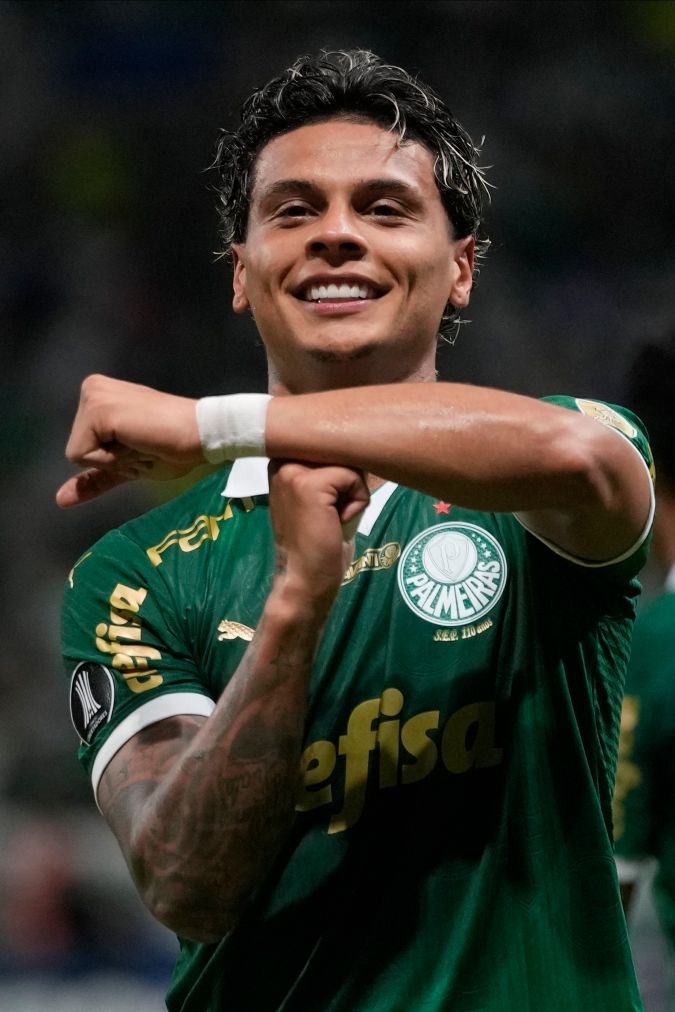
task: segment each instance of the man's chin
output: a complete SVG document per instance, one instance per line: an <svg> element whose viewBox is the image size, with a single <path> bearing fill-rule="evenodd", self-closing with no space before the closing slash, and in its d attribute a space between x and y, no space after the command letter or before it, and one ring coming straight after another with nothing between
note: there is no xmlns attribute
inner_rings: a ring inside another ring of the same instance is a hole
<svg viewBox="0 0 675 1012"><path fill-rule="evenodd" d="M326 363L346 363L360 361L370 357L380 349L380 345L375 342L363 343L348 345L337 342L325 347L314 347L308 350L310 355L315 361Z"/></svg>

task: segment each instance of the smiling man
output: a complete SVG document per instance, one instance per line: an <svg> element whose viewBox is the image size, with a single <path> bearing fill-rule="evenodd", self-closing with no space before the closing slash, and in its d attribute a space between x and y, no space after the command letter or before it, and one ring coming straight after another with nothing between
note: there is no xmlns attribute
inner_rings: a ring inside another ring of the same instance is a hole
<svg viewBox="0 0 675 1012"><path fill-rule="evenodd" d="M110 533L74 565L65 591L64 650L71 678L71 712L99 806L114 830L144 902L182 941L167 1004L172 1011L423 1012L640 1010L612 856L611 805L622 691L635 603L653 512L650 452L640 422L628 412L600 401L557 396L544 402L493 389L435 382L436 341L470 299L475 257L487 245L480 232L481 171L470 139L433 91L367 52L305 57L246 101L239 130L223 136L219 150L224 245L233 257L234 310L252 312L268 353L270 392L191 400L103 377L87 378L66 454L84 469L58 491L59 504L73 506L129 479L183 474L199 463L232 461L174 501Z"/></svg>
<svg viewBox="0 0 675 1012"><path fill-rule="evenodd" d="M474 247L473 235L456 240L435 180L433 154L419 143L400 144L398 134L351 117L301 127L272 139L258 156L245 243L234 243L234 310L242 311L252 305L257 323L265 338L272 390L296 393L354 383L353 360L361 360L359 382L430 380L434 378L438 323L447 304L466 305L471 287Z"/></svg>

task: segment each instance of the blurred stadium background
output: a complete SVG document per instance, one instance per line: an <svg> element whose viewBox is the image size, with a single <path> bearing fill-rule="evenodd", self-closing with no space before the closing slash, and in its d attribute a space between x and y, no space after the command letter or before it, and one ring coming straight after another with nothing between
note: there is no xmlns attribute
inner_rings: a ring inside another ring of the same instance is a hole
<svg viewBox="0 0 675 1012"><path fill-rule="evenodd" d="M228 267L214 258L217 225L208 167L219 126L233 121L240 99L299 54L327 47L366 47L419 73L440 91L475 139L485 135L483 158L495 187L487 221L493 245L457 343L441 352L441 375L533 394L562 391L620 400L624 374L637 343L672 326L675 269L673 143L675 139L675 3L667 2L334 2L311 0L250 2L48 2L0 3L0 160L4 219L0 237L0 387L3 488L0 503L4 577L0 590L5 644L0 690L0 1005L4 1012L159 1011L175 943L143 910L75 759L76 740L67 715L66 680L59 661L58 630L62 582L76 557L104 531L175 491L172 487L123 489L78 512L60 513L52 495L68 471L62 453L82 376L96 370L189 395L264 388L263 355L250 322L230 313ZM649 925L641 935L650 1010L667 1009L659 990L660 962Z"/></svg>

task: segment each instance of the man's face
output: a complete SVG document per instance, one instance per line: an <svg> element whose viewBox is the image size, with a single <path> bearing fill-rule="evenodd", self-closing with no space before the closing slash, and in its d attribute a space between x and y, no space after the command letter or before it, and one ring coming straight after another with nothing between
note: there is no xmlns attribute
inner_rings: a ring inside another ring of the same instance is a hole
<svg viewBox="0 0 675 1012"><path fill-rule="evenodd" d="M434 178L432 153L419 143L399 144L398 136L373 124L335 119L303 127L271 140L257 158L246 241L235 246L234 309L241 312L251 309L267 350L272 378L294 392L321 384L320 373L338 374L343 382L353 373L368 382L433 378L438 325L448 300L459 307L468 304L473 262L473 239L454 240Z"/></svg>

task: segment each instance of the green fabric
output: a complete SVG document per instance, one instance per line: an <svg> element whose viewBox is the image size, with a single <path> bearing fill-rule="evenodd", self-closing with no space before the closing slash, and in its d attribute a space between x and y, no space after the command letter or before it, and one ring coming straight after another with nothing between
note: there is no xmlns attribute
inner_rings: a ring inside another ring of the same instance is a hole
<svg viewBox="0 0 675 1012"><path fill-rule="evenodd" d="M654 895L662 925L675 946L675 593L664 593L640 611L636 624L622 719L621 752L615 799L615 818L617 826L617 852L626 858L656 857L660 863L654 882Z"/></svg>
<svg viewBox="0 0 675 1012"><path fill-rule="evenodd" d="M183 942L167 1002L171 1012L541 1012L636 1011L640 1009L612 853L611 807L623 681L645 544L618 565L588 569L562 558L533 537L512 516L451 508L446 515L429 496L399 487L388 501L369 536L357 535L355 559L331 614L313 673L306 727L305 776L294 829L274 867L235 930L215 946ZM209 477L179 498L107 535L74 568L66 594L63 647L69 671L82 659L109 665L117 686L113 713L79 754L88 770L103 742L129 713L162 694L191 691L217 699L244 652L269 590L274 553L266 497L228 502L222 498L225 471ZM113 655L124 622L136 652ZM632 439L649 461L642 431ZM127 599L147 590L135 612ZM141 657L139 643L162 655ZM144 661L157 673L142 674ZM557 400L575 410L572 398Z"/></svg>

